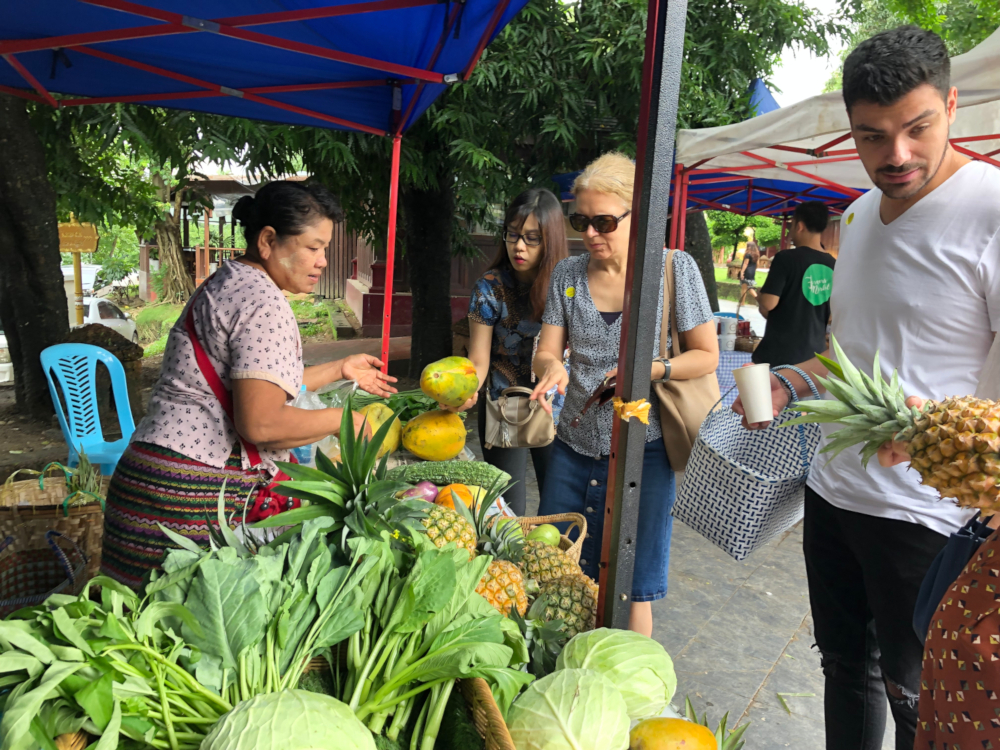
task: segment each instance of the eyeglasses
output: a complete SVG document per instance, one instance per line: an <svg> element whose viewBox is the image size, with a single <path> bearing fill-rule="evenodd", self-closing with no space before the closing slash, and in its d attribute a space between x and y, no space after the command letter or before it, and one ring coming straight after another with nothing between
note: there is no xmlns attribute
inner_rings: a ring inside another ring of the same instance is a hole
<svg viewBox="0 0 1000 750"><path fill-rule="evenodd" d="M536 247L542 245L542 237L536 234L526 235L519 234L506 230L503 233L503 240L511 244L516 245L519 240L523 240L526 246Z"/></svg>
<svg viewBox="0 0 1000 750"><path fill-rule="evenodd" d="M596 232L604 234L616 231L619 222L631 213L631 211L627 211L620 216L606 215L599 215L592 217L574 213L569 216L569 222L573 229L581 233L585 232L589 226L593 226Z"/></svg>

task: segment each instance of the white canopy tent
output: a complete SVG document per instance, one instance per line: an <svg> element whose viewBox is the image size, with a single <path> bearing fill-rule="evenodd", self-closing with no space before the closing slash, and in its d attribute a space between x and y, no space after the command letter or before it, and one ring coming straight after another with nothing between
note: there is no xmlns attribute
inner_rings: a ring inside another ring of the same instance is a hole
<svg viewBox="0 0 1000 750"><path fill-rule="evenodd" d="M732 184L732 178L743 178L751 191L753 180L774 180L801 183L802 190L793 194L775 193L775 202L753 213L779 215L790 210L798 201L822 199L835 211L873 186L857 156L840 91L818 96L733 125L695 130L682 130L678 133L674 206L686 205L690 211L711 208L741 212L740 208L709 197L712 183ZM973 50L952 59L952 84L959 89L958 114L951 132L951 143L962 153L1000 167L1000 28ZM683 218L671 238L673 248L683 233Z"/></svg>

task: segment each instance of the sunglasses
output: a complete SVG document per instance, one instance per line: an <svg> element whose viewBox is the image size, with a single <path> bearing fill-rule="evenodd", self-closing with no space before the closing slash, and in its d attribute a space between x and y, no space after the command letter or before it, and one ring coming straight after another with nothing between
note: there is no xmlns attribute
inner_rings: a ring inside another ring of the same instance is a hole
<svg viewBox="0 0 1000 750"><path fill-rule="evenodd" d="M518 234L508 230L503 231L503 237L504 241L513 245L516 245L519 240L523 240L526 246L536 247L542 245L542 237L539 235L526 235Z"/></svg>
<svg viewBox="0 0 1000 750"><path fill-rule="evenodd" d="M610 401L614 396L616 384L616 376L612 376L603 380L585 404L579 415L574 418L570 423L570 427L576 428L580 425L581 419L591 406L595 404L599 407L604 405Z"/></svg>
<svg viewBox="0 0 1000 750"><path fill-rule="evenodd" d="M616 231L619 222L631 213L631 211L627 211L620 216L606 215L599 215L592 217L588 217L584 215L575 213L569 216L569 222L573 229L581 233L585 232L589 226L593 226L596 232L604 234Z"/></svg>

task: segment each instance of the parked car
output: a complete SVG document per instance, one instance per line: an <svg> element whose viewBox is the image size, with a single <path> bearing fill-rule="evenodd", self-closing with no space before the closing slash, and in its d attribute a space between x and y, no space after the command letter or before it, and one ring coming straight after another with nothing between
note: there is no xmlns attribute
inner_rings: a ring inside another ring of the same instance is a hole
<svg viewBox="0 0 1000 750"><path fill-rule="evenodd" d="M113 329L132 342L138 344L138 337L136 324L129 314L124 312L111 302L107 300L90 297L84 297L84 325L91 324L100 324Z"/></svg>
<svg viewBox="0 0 1000 750"><path fill-rule="evenodd" d="M14 376L13 367L10 356L7 342L1 322L0 323L0 383L5 384L13 383Z"/></svg>

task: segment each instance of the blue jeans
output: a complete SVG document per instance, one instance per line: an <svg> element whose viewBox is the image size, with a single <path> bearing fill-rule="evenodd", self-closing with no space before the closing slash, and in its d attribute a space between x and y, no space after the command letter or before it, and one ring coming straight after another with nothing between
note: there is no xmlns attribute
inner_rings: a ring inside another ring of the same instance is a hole
<svg viewBox="0 0 1000 750"><path fill-rule="evenodd" d="M666 597L672 520L671 510L675 499L675 479L662 439L645 444L632 596L634 602L654 601ZM557 438L553 444L540 503L539 515L573 512L584 515L587 521L587 536L583 544L580 563L584 573L597 581L599 574L608 470L608 456L595 459L579 454Z"/></svg>

